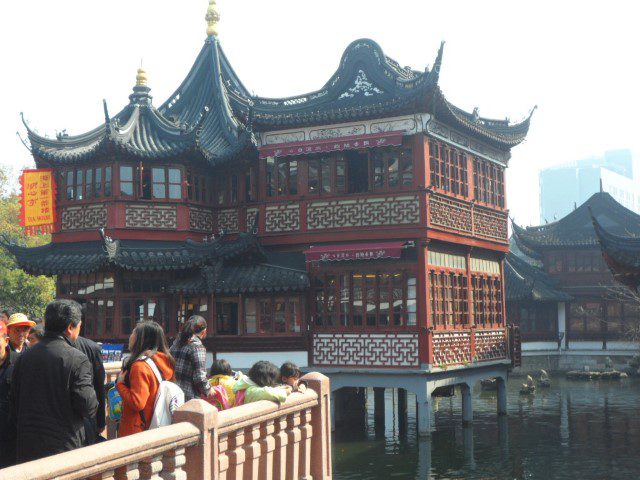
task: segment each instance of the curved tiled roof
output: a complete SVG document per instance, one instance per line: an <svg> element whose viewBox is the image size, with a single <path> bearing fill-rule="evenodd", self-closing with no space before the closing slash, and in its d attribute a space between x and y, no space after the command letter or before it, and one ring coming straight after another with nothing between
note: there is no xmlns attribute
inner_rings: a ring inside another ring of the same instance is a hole
<svg viewBox="0 0 640 480"><path fill-rule="evenodd" d="M180 241L113 240L63 243L50 243L41 247L29 248L7 243L2 243L15 257L19 266L26 271L33 274L49 275L87 273L95 272L107 266L136 271L153 271L186 270L202 266L217 261L222 261L245 255L258 261L262 261L266 258L255 236L248 234L240 234L236 240L220 239L206 243L195 242L191 240Z"/></svg>
<svg viewBox="0 0 640 480"><path fill-rule="evenodd" d="M313 125L328 124L421 112L430 112L455 127L501 148L510 148L524 140L529 128L530 116L522 122L513 125L506 120L494 120L477 116L477 111L469 113L451 104L443 95L438 84L443 55L443 43L439 49L432 68L421 71L404 68L385 54L377 43L369 39L356 40L346 48L337 70L321 89L307 94L283 98L269 98L252 95L238 77L221 48L217 36L208 38L187 75L176 91L157 109L152 106L148 87L136 86L127 106L112 119L105 110L104 124L84 134L73 136L59 135L54 139L41 136L25 124L34 156L48 164L84 162L115 148L134 158L149 159L179 155L192 150L200 154L213 165L236 158L245 151L252 151L257 143L252 133L253 128L261 131Z"/></svg>
<svg viewBox="0 0 640 480"><path fill-rule="evenodd" d="M520 123L513 125L506 120L495 120L474 116L448 102L438 87L439 75L442 63L444 42L440 47L432 68L422 72L400 67L399 63L387 56L375 41L368 39L360 39L353 42L346 48L337 70L321 89L307 94L282 98L268 98L251 95L237 77L224 56L222 71L229 89L231 104L236 112L247 119L251 111L255 129L263 130L343 122L376 117L414 113L420 110L433 112L449 120L453 125L501 146L510 147L522 142L528 132L530 117Z"/></svg>
<svg viewBox="0 0 640 480"><path fill-rule="evenodd" d="M84 134L75 136L59 135L54 139L40 136L25 123L32 150L35 156L53 164L82 162L104 153L110 148L139 159L160 159L192 151L200 154L213 165L235 158L242 152L255 146L255 139L243 124L235 118L230 107L220 68L220 51L217 39L208 38L188 76L173 96L158 109L153 106L149 88L145 86L136 86L127 106L111 119L105 109L105 124Z"/></svg>
<svg viewBox="0 0 640 480"><path fill-rule="evenodd" d="M510 252L505 259L505 283L506 297L507 301L525 301L548 302L562 302L571 300L571 296L556 288L556 282L541 269L529 263L524 259Z"/></svg>
<svg viewBox="0 0 640 480"><path fill-rule="evenodd" d="M629 210L614 200L610 194L605 192L598 192L593 195L579 207L561 219L545 225L524 228L513 223L513 233L519 247L528 254L528 250L538 253L547 248L598 246L598 240L592 222L589 207L597 220L611 233L631 236L640 235L640 215Z"/></svg>
<svg viewBox="0 0 640 480"><path fill-rule="evenodd" d="M255 293L300 292L309 288L310 283L307 271L288 268L283 266L264 263L247 265L217 265L203 267L199 273L189 278L174 283L167 288L174 293L197 294L208 294L212 293L221 294Z"/></svg>

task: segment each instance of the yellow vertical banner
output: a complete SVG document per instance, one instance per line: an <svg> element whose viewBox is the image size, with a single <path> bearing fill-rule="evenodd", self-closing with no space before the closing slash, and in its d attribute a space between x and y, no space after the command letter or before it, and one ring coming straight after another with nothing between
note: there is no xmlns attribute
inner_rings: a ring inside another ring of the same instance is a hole
<svg viewBox="0 0 640 480"><path fill-rule="evenodd" d="M55 219L56 209L55 202L56 188L52 169L37 169L33 170L24 170L20 178L21 192L21 198L20 225L25 227L25 234L29 236L34 235L52 233L54 232L56 217Z"/></svg>

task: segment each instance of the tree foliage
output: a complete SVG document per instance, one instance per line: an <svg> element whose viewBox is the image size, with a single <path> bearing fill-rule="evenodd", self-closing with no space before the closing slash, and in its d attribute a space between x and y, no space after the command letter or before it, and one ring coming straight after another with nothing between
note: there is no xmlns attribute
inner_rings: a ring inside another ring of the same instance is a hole
<svg viewBox="0 0 640 480"><path fill-rule="evenodd" d="M7 308L24 313L31 317L42 317L47 303L54 299L55 293L55 281L53 277L37 276L30 275L18 268L14 258L5 248L0 247L0 307ZM19 224L18 216L20 211L19 196L16 191L17 181L10 168L0 165L0 232L3 242L10 242L34 247L48 243L51 239L49 235L28 237L24 235L23 228Z"/></svg>

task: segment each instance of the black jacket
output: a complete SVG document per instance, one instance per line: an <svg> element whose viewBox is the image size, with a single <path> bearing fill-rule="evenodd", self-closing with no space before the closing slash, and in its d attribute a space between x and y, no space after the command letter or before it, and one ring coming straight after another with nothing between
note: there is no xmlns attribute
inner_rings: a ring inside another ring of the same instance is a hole
<svg viewBox="0 0 640 480"><path fill-rule="evenodd" d="M103 430L106 425L106 414L105 403L106 399L105 392L105 372L101 348L98 344L87 338L79 336L75 342L75 346L88 357L92 367L93 377L93 386L98 402L98 409L96 415L97 432Z"/></svg>
<svg viewBox="0 0 640 480"><path fill-rule="evenodd" d="M15 462L15 429L9 420L9 397L13 368L19 356L16 352L6 349L7 357L4 362L0 367L0 469L13 465Z"/></svg>
<svg viewBox="0 0 640 480"><path fill-rule="evenodd" d="M83 418L92 418L96 413L98 405L92 381L92 367L87 356L75 348L72 342L65 336L47 332L42 340L36 345L20 355L14 368L10 398L12 416L17 428L17 463L33 460L82 447L85 441Z"/></svg>

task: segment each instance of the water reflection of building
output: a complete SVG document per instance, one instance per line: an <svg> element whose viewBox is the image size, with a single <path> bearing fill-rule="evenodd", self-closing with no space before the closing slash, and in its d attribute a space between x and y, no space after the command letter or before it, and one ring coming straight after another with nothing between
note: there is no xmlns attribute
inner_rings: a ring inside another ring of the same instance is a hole
<svg viewBox="0 0 640 480"><path fill-rule="evenodd" d="M127 106L112 116L105 105L103 123L83 135L46 138L26 126L36 166L54 169L58 185L58 220L51 244L34 249L10 245L21 267L34 274L57 275L57 295L86 303L86 334L98 340L124 341L139 320L155 319L173 336L180 320L197 312L209 321L207 347L240 369L260 358L278 362L287 359L331 374L333 386L409 387L419 395L421 433L428 433L432 392L441 387L498 375L501 379L501 409L505 411L504 383L509 361L504 299L503 260L508 248L505 172L511 149L525 139L531 115L519 123L485 118L452 105L442 93L438 81L444 52L441 46L431 67L420 71L400 66L373 41L361 38L346 48L337 71L318 92L275 100L252 95L236 74L223 51L215 29L217 15L210 14L207 37L191 70L172 96L155 107L146 73L140 69Z"/></svg>
<svg viewBox="0 0 640 480"><path fill-rule="evenodd" d="M626 301L603 259L595 230L592 224L590 209L600 225L605 225L610 233L640 235L640 216L620 205L607 192L599 192L559 221L539 226L523 228L513 223L514 252L508 256L506 273L507 283L507 308L511 320L520 324L523 340L523 354L527 356L544 354L559 356L559 364L576 362L584 364L585 358L571 355L580 353L587 355L627 355L638 346L629 340L628 332L638 321L640 303Z"/></svg>

